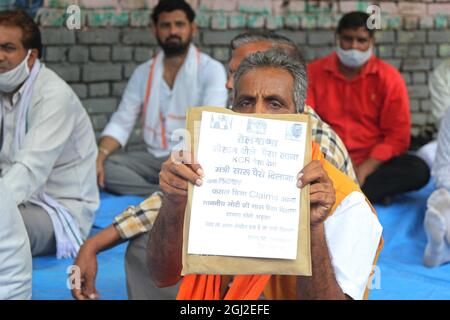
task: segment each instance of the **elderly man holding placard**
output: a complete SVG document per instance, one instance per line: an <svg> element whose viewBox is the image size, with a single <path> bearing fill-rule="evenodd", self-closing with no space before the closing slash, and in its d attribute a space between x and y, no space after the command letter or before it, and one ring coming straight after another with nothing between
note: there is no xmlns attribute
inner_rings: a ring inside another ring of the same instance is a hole
<svg viewBox="0 0 450 320"><path fill-rule="evenodd" d="M165 287L181 281L178 299L293 299L361 299L367 296L367 285L382 245L381 227L372 207L357 185L323 158L318 145L304 140L304 150L298 154L310 154L312 159L291 167L273 166L281 161L279 153L272 162L252 157L240 159L236 155L229 164L231 172L225 177L220 171L211 170L211 163L204 161L205 155L218 142L208 137L207 125L215 113L204 111L202 115L199 138L198 149L182 153L181 159L173 156L163 164L160 176L160 185L164 194L163 205L151 231L148 249L148 262L152 278L158 286ZM288 139L292 142L307 136L297 129L284 132L284 139L274 136L271 127L275 126L274 121L288 120L290 114L295 120L299 113L303 113L306 90L306 72L304 63L293 59L276 50L254 53L245 59L236 72L232 114L229 114L229 122L233 129L228 132L227 138L220 141L224 146L234 143L236 149L258 147L282 153L288 148ZM239 235L239 227L250 229L252 225L264 227L263 223L256 223L257 219L271 219L281 214L288 215L298 214L301 221L308 212L309 225L307 229L298 228L299 240L306 232L310 254L296 254L295 246L284 252L279 253L269 247L276 245L276 237L261 242L261 250L248 254L252 236L256 234L263 238L264 232L255 233L247 229L248 241L240 243L239 247L222 244L215 247L210 243L218 243L217 235L207 244L195 230L208 230L217 227L218 233L226 234L227 222L230 227L228 236L231 243L234 235ZM218 266L201 266L214 272L189 273L195 266L186 266L186 259L207 254L235 260L243 266L253 258L258 258L260 265L271 264L275 260L288 263L309 256L311 270L291 273L273 269L271 273L243 268L238 272L221 272L215 275ZM283 211L270 205L269 195L283 197L278 193L280 185L287 200L292 194L307 193L307 203L301 198L302 206L293 213L287 204ZM272 179L273 183L265 183L265 192L260 192L262 208L244 187L252 188L255 184L252 166L263 172L267 179ZM225 195L207 198L201 189L213 190L212 185L222 184L225 191L230 190L233 201L226 201ZM199 213L208 212L207 207L214 200L225 203L216 203L216 207L225 206L225 218L214 221L214 209L210 209L211 220ZM257 125L242 127L242 117L249 124L251 119L260 119L263 115L286 115ZM232 224L247 214L253 223ZM245 136L237 138L243 143L236 143L235 134ZM193 154L199 154L199 163L194 159ZM238 192L241 197L232 195L233 191ZM251 132L243 133L249 127ZM269 148L279 146L278 150Z"/></svg>

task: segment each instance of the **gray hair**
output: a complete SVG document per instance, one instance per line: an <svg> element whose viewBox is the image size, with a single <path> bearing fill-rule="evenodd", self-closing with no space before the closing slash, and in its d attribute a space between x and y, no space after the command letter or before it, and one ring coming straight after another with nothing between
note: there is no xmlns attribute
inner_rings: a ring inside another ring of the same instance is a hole
<svg viewBox="0 0 450 320"><path fill-rule="evenodd" d="M235 85L233 91L234 98L236 98L237 88L242 77L247 72L256 68L268 67L273 68L286 70L291 74L294 80L293 99L297 112L302 113L304 109L306 97L307 85L307 77L306 66L303 60L299 60L287 54L282 50L277 48L262 52L257 52L250 55L243 60L239 66L234 76L234 81Z"/></svg>

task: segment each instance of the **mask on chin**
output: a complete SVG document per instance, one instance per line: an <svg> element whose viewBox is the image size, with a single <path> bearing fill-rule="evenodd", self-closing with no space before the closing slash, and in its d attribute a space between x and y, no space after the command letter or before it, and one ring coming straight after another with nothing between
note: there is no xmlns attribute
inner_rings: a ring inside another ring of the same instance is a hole
<svg viewBox="0 0 450 320"><path fill-rule="evenodd" d="M25 58L18 66L13 69L3 73L0 73L0 92L5 93L10 93L12 92L27 79L30 74L30 70L28 66L28 59L31 53L31 50L29 50Z"/></svg>
<svg viewBox="0 0 450 320"><path fill-rule="evenodd" d="M372 46L371 46L365 51L361 51L354 49L346 50L342 49L340 45L338 43L337 45L337 51L336 51L339 59L341 63L348 67L352 68L356 68L360 67L366 63L370 58L372 56L373 50Z"/></svg>

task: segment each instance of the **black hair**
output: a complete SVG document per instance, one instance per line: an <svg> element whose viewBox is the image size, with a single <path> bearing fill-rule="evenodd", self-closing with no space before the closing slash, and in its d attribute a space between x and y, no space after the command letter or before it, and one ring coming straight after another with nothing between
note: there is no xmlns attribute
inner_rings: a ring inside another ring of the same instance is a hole
<svg viewBox="0 0 450 320"><path fill-rule="evenodd" d="M195 17L195 12L187 2L183 0L160 0L156 6L154 8L152 14L152 19L155 26L158 22L159 16L162 12L172 12L176 10L180 10L184 11L188 19L191 23L194 21Z"/></svg>
<svg viewBox="0 0 450 320"><path fill-rule="evenodd" d="M8 27L17 27L21 29L23 34L21 41L24 48L28 50L31 49L37 49L39 59L42 55L42 43L40 30L38 26L31 17L24 10L18 9L20 10L6 11L0 12L0 25Z"/></svg>
<svg viewBox="0 0 450 320"><path fill-rule="evenodd" d="M348 29L357 29L361 27L364 27L368 32L371 38L372 37L373 37L375 30L373 29L369 29L367 22L370 17L370 15L364 12L356 11L345 14L342 18L341 18L338 24L337 30L337 34L341 34L342 31Z"/></svg>

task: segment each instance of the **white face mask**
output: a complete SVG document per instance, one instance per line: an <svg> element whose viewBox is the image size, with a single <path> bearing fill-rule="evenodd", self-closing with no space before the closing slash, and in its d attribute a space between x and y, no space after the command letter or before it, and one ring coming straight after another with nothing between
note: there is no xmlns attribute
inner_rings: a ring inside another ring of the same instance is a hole
<svg viewBox="0 0 450 320"><path fill-rule="evenodd" d="M370 58L372 55L372 46L369 47L368 50L364 51L360 51L355 49L346 50L342 49L340 45L338 43L337 45L337 54L341 63L348 67L352 68L356 68L360 67L366 63Z"/></svg>
<svg viewBox="0 0 450 320"><path fill-rule="evenodd" d="M30 49L26 57L18 66L11 70L0 74L0 92L6 93L10 93L12 92L27 79L30 74L30 69L28 66L28 59L31 53Z"/></svg>

